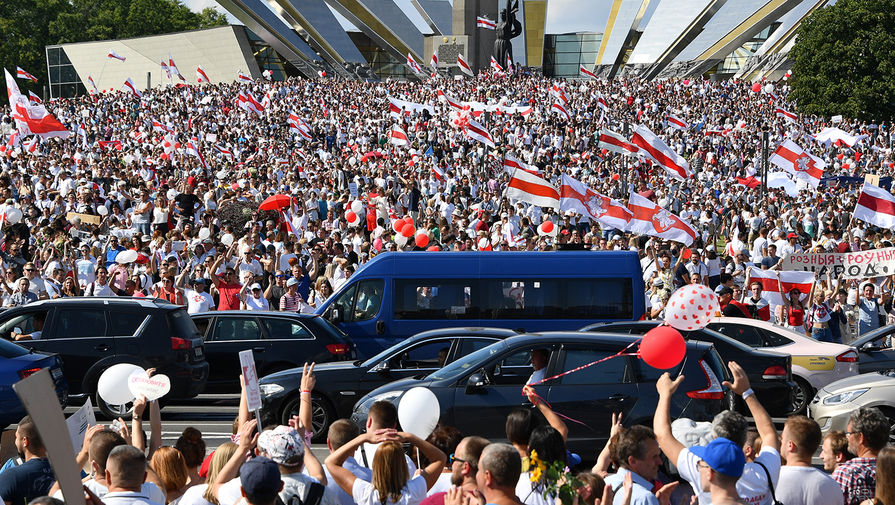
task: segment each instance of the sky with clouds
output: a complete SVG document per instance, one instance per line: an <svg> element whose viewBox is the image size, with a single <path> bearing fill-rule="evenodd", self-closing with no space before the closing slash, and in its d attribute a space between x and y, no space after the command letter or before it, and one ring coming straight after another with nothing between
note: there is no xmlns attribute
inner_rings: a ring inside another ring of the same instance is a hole
<svg viewBox="0 0 895 505"><path fill-rule="evenodd" d="M612 0L548 0L548 8L546 28L546 33L561 33L587 31L596 32L603 32ZM394 0L417 26L427 33L428 29L422 19L411 5L410 0ZM212 7L220 11L225 12L215 0L182 0L188 7L197 12L206 7ZM343 26L351 26L346 20L337 15ZM235 18L229 17L231 23L240 24Z"/></svg>

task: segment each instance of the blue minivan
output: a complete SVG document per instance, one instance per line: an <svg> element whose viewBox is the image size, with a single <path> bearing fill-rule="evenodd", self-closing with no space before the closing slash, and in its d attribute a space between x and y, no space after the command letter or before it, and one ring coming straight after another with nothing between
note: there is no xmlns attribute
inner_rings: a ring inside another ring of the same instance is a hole
<svg viewBox="0 0 895 505"><path fill-rule="evenodd" d="M317 313L330 320L353 339L361 356L370 356L416 333L448 326L478 326L501 327L529 332L573 330L592 322L627 321L640 319L645 310L644 286L638 254L629 251L480 252L389 252L378 255L358 269L339 290L317 309Z"/></svg>

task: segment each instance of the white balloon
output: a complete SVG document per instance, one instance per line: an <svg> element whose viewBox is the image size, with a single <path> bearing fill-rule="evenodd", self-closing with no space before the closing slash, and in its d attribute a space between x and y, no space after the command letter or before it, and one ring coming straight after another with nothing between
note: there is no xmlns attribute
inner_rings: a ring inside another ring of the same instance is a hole
<svg viewBox="0 0 895 505"><path fill-rule="evenodd" d="M483 237L478 241L478 248L481 250L487 248L490 244L489 240L487 238Z"/></svg>
<svg viewBox="0 0 895 505"><path fill-rule="evenodd" d="M360 214L363 210L363 204L360 200L356 200L352 202L351 206L351 210L357 214Z"/></svg>
<svg viewBox="0 0 895 505"><path fill-rule="evenodd" d="M107 207L104 205L98 206L97 211L98 215L104 216L108 215L109 211Z"/></svg>
<svg viewBox="0 0 895 505"><path fill-rule="evenodd" d="M204 228L201 228L198 234L198 238L201 240L204 240L210 237L210 230L206 227L202 227Z"/></svg>
<svg viewBox="0 0 895 505"><path fill-rule="evenodd" d="M708 325L712 318L716 317L720 311L719 301L713 290L704 285L697 284L695 285L686 285L680 288L669 297L665 312L665 321L674 328L681 331L691 331L701 329Z"/></svg>
<svg viewBox="0 0 895 505"><path fill-rule="evenodd" d="M120 252L116 255L114 261L120 264L127 264L132 263L138 259L138 253L134 250L129 249Z"/></svg>
<svg viewBox="0 0 895 505"><path fill-rule="evenodd" d="M408 238L399 233L395 236L394 240L398 247L403 247L406 245Z"/></svg>
<svg viewBox="0 0 895 505"><path fill-rule="evenodd" d="M440 405L438 399L429 389L421 387L414 387L409 390L401 397L398 407L398 419L403 431L411 433L425 440L434 430L440 418Z"/></svg>
<svg viewBox="0 0 895 505"><path fill-rule="evenodd" d="M139 366L128 363L124 363L114 365L105 370L100 377L97 384L97 391L100 397L109 404L118 405L128 403L136 398L129 389L128 382L130 375L136 372L145 373L144 369Z"/></svg>
<svg viewBox="0 0 895 505"><path fill-rule="evenodd" d="M6 210L6 220L9 224L13 225L19 223L23 217L23 214L21 210L17 208L13 207Z"/></svg>
<svg viewBox="0 0 895 505"><path fill-rule="evenodd" d="M176 190L172 188L167 191L166 195L168 200L173 200L178 194L177 190Z"/></svg>
<svg viewBox="0 0 895 505"><path fill-rule="evenodd" d="M234 238L232 234L226 233L228 234L224 234L221 238L221 243L224 245L229 247L233 242Z"/></svg>
<svg viewBox="0 0 895 505"><path fill-rule="evenodd" d="M773 84L772 83L768 83L764 88L765 93L771 93L773 92L775 88Z"/></svg>

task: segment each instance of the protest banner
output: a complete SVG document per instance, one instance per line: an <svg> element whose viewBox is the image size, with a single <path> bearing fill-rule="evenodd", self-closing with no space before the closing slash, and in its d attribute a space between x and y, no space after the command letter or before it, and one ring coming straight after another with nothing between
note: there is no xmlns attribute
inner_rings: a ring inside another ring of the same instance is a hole
<svg viewBox="0 0 895 505"><path fill-rule="evenodd" d="M782 267L784 271L812 271L816 273L818 278L825 278L829 275L833 280L842 275L845 279L858 279L871 278L895 274L895 247L865 251L842 253L804 253L792 254L782 260Z"/></svg>
<svg viewBox="0 0 895 505"><path fill-rule="evenodd" d="M241 372L243 377L246 396L247 406L250 411L255 411L259 432L261 429L261 420L260 413L261 403L259 383L252 349L238 352L240 362Z"/></svg>

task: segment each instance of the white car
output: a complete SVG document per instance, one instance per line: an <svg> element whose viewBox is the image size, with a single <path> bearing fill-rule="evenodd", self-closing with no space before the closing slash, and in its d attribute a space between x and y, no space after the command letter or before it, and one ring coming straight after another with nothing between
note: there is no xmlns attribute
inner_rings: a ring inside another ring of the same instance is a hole
<svg viewBox="0 0 895 505"><path fill-rule="evenodd" d="M834 381L858 375L858 352L852 347L847 345L817 341L787 329L761 320L733 317L717 317L707 327L755 348L772 350L791 354L793 379L799 386L793 393L793 413L803 413L816 392Z"/></svg>
<svg viewBox="0 0 895 505"><path fill-rule="evenodd" d="M888 419L890 426L890 443L895 442L895 378L872 372L829 384L819 390L809 407L810 414L819 424L824 435L832 431L846 431L850 415L859 407L878 407Z"/></svg>

